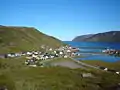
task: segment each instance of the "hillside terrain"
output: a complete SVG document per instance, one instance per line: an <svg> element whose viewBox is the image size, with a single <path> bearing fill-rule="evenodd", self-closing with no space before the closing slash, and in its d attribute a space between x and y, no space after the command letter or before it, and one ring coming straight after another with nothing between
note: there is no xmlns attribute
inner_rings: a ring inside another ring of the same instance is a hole
<svg viewBox="0 0 120 90"><path fill-rule="evenodd" d="M41 49L41 45L45 45L51 47L58 47L63 44L62 43L60 40L59 40L51 36L46 35L42 33L36 29L32 27L20 27L4 26L0 26L0 49L1 47L0 53L16 52L23 51L39 50Z"/></svg>
<svg viewBox="0 0 120 90"><path fill-rule="evenodd" d="M82 41L95 42L120 42L120 31L109 31L111 32L107 32L95 34L90 34L86 35L78 36L71 41Z"/></svg>
<svg viewBox="0 0 120 90"><path fill-rule="evenodd" d="M120 81L120 76L116 74L99 70L91 69L82 69L80 68L76 69L72 69L58 66L40 67L33 68L31 67L26 67L28 66L24 65L24 61L25 57L20 57L22 58L0 59L0 88L5 87L9 90L119 90L115 88L117 87L117 86ZM93 76L83 78L85 77L82 76L83 73L91 73L92 75ZM57 59L60 60L64 60L62 59ZM67 60L70 58L66 59Z"/></svg>

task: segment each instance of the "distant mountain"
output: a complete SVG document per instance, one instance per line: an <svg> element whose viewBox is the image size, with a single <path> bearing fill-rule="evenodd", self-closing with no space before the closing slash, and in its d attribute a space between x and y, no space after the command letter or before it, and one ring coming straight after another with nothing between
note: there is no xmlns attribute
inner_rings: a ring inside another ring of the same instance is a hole
<svg viewBox="0 0 120 90"><path fill-rule="evenodd" d="M32 27L20 27L16 26L18 27L14 26L4 26L0 25L0 53L16 52L23 51L39 50L41 45L45 45L51 47L58 47L62 45L62 42L59 40L51 36L49 36L43 33Z"/></svg>
<svg viewBox="0 0 120 90"><path fill-rule="evenodd" d="M78 36L74 39L72 40L75 41L83 41L88 38L89 38L94 34L87 34L89 35L84 35Z"/></svg>
<svg viewBox="0 0 120 90"><path fill-rule="evenodd" d="M109 31L111 32L107 32L95 34L90 34L86 35L78 36L71 41L82 41L95 42L120 42L120 31Z"/></svg>

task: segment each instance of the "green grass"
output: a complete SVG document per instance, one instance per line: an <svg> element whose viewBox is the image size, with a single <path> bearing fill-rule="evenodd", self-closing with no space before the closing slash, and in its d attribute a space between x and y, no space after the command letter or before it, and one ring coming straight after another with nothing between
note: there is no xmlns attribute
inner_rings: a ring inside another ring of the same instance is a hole
<svg viewBox="0 0 120 90"><path fill-rule="evenodd" d="M41 45L46 45L50 47L60 47L58 46L63 45L63 43L59 40L51 36L46 35L40 32L36 29L35 28L23 27L0 27L0 49L1 47L0 53L16 52L23 51L39 50Z"/></svg>
<svg viewBox="0 0 120 90"><path fill-rule="evenodd" d="M0 87L7 87L8 89L9 90L15 90L15 84L13 80L8 76L4 74L3 74L1 75L0 76Z"/></svg>
<svg viewBox="0 0 120 90"><path fill-rule="evenodd" d="M98 66L109 67L107 68L118 70L120 71L120 62L119 61L117 62L106 62L98 60L81 60L82 62L93 65Z"/></svg>
<svg viewBox="0 0 120 90"><path fill-rule="evenodd" d="M20 57L22 58L8 59L0 59L0 86L5 86L11 90L106 90L107 87L113 86L120 82L120 76L115 74L101 71L92 69L86 69L88 70L82 69L73 69L62 67L45 67L41 68L41 67L34 68L26 66L24 64L25 57ZM96 77L92 78L82 78L81 74L83 73L91 73ZM55 61L64 60L63 58L59 58L58 60L56 59ZM98 85L99 83L100 85L100 86ZM68 60L67 58L66 60Z"/></svg>

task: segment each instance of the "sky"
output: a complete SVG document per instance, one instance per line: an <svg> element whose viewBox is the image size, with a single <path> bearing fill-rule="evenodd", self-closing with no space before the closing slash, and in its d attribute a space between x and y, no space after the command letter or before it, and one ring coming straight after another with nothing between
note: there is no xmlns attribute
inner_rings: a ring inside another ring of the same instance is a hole
<svg viewBox="0 0 120 90"><path fill-rule="evenodd" d="M11 26L21 26L34 27L38 29L40 31L44 33L55 37L59 39L64 41L68 41L71 40L77 36L82 35L88 34L92 34L110 31L120 31L120 0L0 0L0 25Z"/></svg>

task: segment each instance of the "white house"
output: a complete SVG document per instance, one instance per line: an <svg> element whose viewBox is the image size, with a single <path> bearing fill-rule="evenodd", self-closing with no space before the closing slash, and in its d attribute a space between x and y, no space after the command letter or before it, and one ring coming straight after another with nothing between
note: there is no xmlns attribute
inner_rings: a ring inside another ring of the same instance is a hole
<svg viewBox="0 0 120 90"><path fill-rule="evenodd" d="M54 58L54 56L50 56L50 58Z"/></svg>
<svg viewBox="0 0 120 90"><path fill-rule="evenodd" d="M63 55L63 52L58 53L61 55Z"/></svg>
<svg viewBox="0 0 120 90"><path fill-rule="evenodd" d="M26 57L26 59L31 59L33 57Z"/></svg>
<svg viewBox="0 0 120 90"><path fill-rule="evenodd" d="M32 57L36 58L38 56L33 54L32 53Z"/></svg>
<svg viewBox="0 0 120 90"><path fill-rule="evenodd" d="M47 59L50 57L46 56L44 57Z"/></svg>
<svg viewBox="0 0 120 90"><path fill-rule="evenodd" d="M35 56L36 55L40 54L38 52L34 52Z"/></svg>
<svg viewBox="0 0 120 90"><path fill-rule="evenodd" d="M67 49L67 53L70 53L72 51L68 50Z"/></svg>
<svg viewBox="0 0 120 90"><path fill-rule="evenodd" d="M28 65L32 67L37 67L37 65Z"/></svg>
<svg viewBox="0 0 120 90"><path fill-rule="evenodd" d="M54 51L55 54L58 52Z"/></svg>
<svg viewBox="0 0 120 90"><path fill-rule="evenodd" d="M67 54L66 56L65 54L64 58L68 58Z"/></svg>
<svg viewBox="0 0 120 90"><path fill-rule="evenodd" d="M11 57L11 54L7 54L8 57Z"/></svg>
<svg viewBox="0 0 120 90"><path fill-rule="evenodd" d="M94 76L90 73L84 73L83 72L82 77L92 77Z"/></svg>
<svg viewBox="0 0 120 90"><path fill-rule="evenodd" d="M103 69L106 71L109 69L107 68Z"/></svg>
<svg viewBox="0 0 120 90"><path fill-rule="evenodd" d="M32 53L31 52L27 52L27 55L32 55Z"/></svg>
<svg viewBox="0 0 120 90"><path fill-rule="evenodd" d="M52 51L54 49L50 48L49 51Z"/></svg>
<svg viewBox="0 0 120 90"><path fill-rule="evenodd" d="M116 74L120 74L120 72L116 72Z"/></svg>

